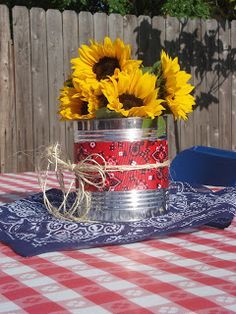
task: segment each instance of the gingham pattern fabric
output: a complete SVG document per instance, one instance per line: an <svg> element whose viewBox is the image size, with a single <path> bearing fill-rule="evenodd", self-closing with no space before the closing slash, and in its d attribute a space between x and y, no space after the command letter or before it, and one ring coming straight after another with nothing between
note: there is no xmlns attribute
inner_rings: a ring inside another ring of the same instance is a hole
<svg viewBox="0 0 236 314"><path fill-rule="evenodd" d="M107 313L213 313L236 313L236 225L234 221L230 227L224 230L204 228L197 232L185 233L153 240L132 244L74 251L48 253L29 258L24 258L17 255L7 246L0 243L0 313L80 313L92 314ZM13 201L31 192L39 192L36 173L25 173L23 174L0 174L0 202ZM57 187L55 178L50 177L50 187Z"/></svg>

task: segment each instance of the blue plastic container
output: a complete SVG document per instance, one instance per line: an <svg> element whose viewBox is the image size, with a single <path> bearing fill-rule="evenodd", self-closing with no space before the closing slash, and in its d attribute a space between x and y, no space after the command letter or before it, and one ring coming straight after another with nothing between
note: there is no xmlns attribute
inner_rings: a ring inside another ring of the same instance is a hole
<svg viewBox="0 0 236 314"><path fill-rule="evenodd" d="M224 150L216 148L207 147L201 146L196 146L191 148L190 148L183 151L175 157L171 164L170 169L170 178L175 181L182 181L187 182L191 184L201 184L217 186L236 186L236 152Z"/></svg>

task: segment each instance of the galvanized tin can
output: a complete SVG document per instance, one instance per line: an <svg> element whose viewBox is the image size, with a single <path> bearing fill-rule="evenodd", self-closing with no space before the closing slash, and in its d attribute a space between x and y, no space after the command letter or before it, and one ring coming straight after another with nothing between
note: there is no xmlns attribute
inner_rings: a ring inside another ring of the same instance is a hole
<svg viewBox="0 0 236 314"><path fill-rule="evenodd" d="M162 117L153 120L138 118L122 118L83 120L76 122L74 143L75 161L79 162L91 155L101 156L102 160L111 165L117 165L122 166L124 170L113 172L112 170L106 174L107 178L105 186L101 189L94 188L94 186L85 185L85 189L90 195L90 209L87 217L89 220L104 221L134 221L162 214L166 210L168 179L168 167L164 167L149 169L142 169L142 165L149 164L159 164L165 162L168 158L168 147L166 135L166 119ZM140 169L128 171L125 170L127 165L138 165Z"/></svg>

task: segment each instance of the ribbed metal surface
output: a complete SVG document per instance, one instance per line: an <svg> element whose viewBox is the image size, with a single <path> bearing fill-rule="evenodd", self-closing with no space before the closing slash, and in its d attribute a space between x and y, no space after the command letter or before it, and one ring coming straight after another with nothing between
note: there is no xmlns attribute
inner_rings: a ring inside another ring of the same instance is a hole
<svg viewBox="0 0 236 314"><path fill-rule="evenodd" d="M112 192L91 192L91 208L89 212L88 219L100 221L112 221L116 222L123 221L135 221L140 220L145 218L154 217L161 214L166 210L166 206L168 197L168 193L166 189L159 189L155 190L141 190L124 191L120 192L116 191Z"/></svg>
<svg viewBox="0 0 236 314"><path fill-rule="evenodd" d="M76 143L81 142L94 141L92 142L101 141L125 141L150 140L157 140L157 119L152 120L151 125L145 123L145 119L139 118L120 118L118 119L102 119L84 120L78 121L74 139ZM163 134L162 139L166 137L166 134Z"/></svg>
<svg viewBox="0 0 236 314"><path fill-rule="evenodd" d="M83 131L83 134L81 131L77 131L75 135L75 143L89 141L95 142L102 141L129 141L146 140L144 139L151 140L156 140L156 131L151 130L147 129L143 130L133 129L129 129L128 133L127 130L114 130L92 131Z"/></svg>
<svg viewBox="0 0 236 314"><path fill-rule="evenodd" d="M140 118L114 118L110 119L102 119L82 120L78 121L77 126L78 124L78 130L89 131L94 130L92 131L108 130L121 129L119 130L126 129L141 129L143 126L144 119Z"/></svg>

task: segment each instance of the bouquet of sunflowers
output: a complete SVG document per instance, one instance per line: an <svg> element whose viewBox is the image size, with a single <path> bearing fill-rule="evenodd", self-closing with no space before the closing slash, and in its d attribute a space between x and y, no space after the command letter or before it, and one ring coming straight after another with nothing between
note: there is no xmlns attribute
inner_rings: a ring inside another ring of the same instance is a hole
<svg viewBox="0 0 236 314"><path fill-rule="evenodd" d="M166 114L173 114L174 118L187 119L187 114L193 111L195 100L191 93L194 87L188 83L192 75L180 70L177 56L174 60L162 51L160 60L155 63L152 67L142 67L142 61L131 59L131 48L118 38L114 42L107 36L102 44L91 40L90 45L83 45L78 49L79 57L71 60L73 72L70 78L65 82L60 94L59 114L63 120L71 120L101 118L134 117L154 118Z"/></svg>

